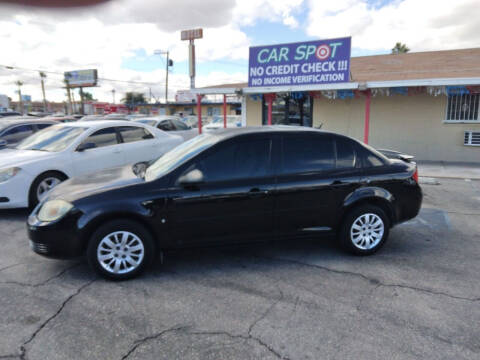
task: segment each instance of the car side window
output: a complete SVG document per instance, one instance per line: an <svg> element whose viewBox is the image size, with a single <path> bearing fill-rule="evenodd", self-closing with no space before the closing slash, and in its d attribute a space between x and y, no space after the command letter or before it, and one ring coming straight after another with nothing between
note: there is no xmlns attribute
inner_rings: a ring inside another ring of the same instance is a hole
<svg viewBox="0 0 480 360"><path fill-rule="evenodd" d="M355 154L354 147L351 141L347 139L339 136L336 140L336 153L337 157L336 162L336 169L346 169L355 167Z"/></svg>
<svg viewBox="0 0 480 360"><path fill-rule="evenodd" d="M109 127L111 128L106 128L99 130L95 132L86 139L83 143L93 143L96 148L114 145L118 144L116 129L113 127Z"/></svg>
<svg viewBox="0 0 480 360"><path fill-rule="evenodd" d="M283 140L283 165L281 171L282 174L296 174L313 172L329 170L335 168L335 156L333 139L328 136L299 135L297 136L285 136Z"/></svg>
<svg viewBox="0 0 480 360"><path fill-rule="evenodd" d="M270 170L271 139L254 139L246 141L237 141L222 145L217 146L212 153L208 155L196 164L196 168L202 171L207 182L211 182L264 177L268 175Z"/></svg>
<svg viewBox="0 0 480 360"><path fill-rule="evenodd" d="M161 130L166 131L170 131L175 130L170 120L165 120L161 122L160 123L157 127Z"/></svg>
<svg viewBox="0 0 480 360"><path fill-rule="evenodd" d="M36 128L39 130L41 130L48 127L52 126L54 124L46 123L42 123L40 124L36 124Z"/></svg>
<svg viewBox="0 0 480 360"><path fill-rule="evenodd" d="M189 128L186 124L181 121L177 120L171 120L172 123L176 130L182 131L183 130L189 130Z"/></svg>
<svg viewBox="0 0 480 360"><path fill-rule="evenodd" d="M29 136L34 133L32 125L19 125L21 126L16 126L8 130L1 136L3 140L5 140L8 142L13 142L18 141Z"/></svg>
<svg viewBox="0 0 480 360"><path fill-rule="evenodd" d="M124 143L129 143L134 142L151 139L153 138L153 135L147 130L142 127L126 126L122 127L119 127L118 129L120 133L122 139Z"/></svg>

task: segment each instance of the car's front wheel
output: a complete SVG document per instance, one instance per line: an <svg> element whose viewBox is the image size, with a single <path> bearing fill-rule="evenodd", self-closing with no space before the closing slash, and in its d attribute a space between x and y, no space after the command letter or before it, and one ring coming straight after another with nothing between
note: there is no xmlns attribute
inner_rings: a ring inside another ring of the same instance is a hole
<svg viewBox="0 0 480 360"><path fill-rule="evenodd" d="M362 205L352 210L345 218L340 231L340 241L343 248L348 252L359 255L369 255L379 250L384 244L388 237L389 231L389 220L384 211L379 207L372 205Z"/></svg>
<svg viewBox="0 0 480 360"><path fill-rule="evenodd" d="M123 280L135 277L145 270L154 258L154 242L149 232L139 223L128 220L114 220L100 227L92 236L88 245L87 252L87 258L91 268L104 277L116 280Z"/></svg>
<svg viewBox="0 0 480 360"><path fill-rule="evenodd" d="M35 179L35 180L32 184L29 195L29 206L33 208L34 207L47 196L48 192L56 186L67 179L65 175L55 171L49 171L44 173Z"/></svg>

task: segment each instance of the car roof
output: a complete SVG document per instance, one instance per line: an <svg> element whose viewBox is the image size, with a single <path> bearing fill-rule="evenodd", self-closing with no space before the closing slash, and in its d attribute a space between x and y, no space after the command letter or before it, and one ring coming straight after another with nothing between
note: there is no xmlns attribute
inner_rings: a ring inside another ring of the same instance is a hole
<svg viewBox="0 0 480 360"><path fill-rule="evenodd" d="M78 120L80 121L61 124L62 126L77 127L87 128L91 129L102 128L106 126L110 127L121 126L137 126L144 127L149 126L138 122L134 122L126 120L102 120L84 121Z"/></svg>
<svg viewBox="0 0 480 360"><path fill-rule="evenodd" d="M300 126L278 125L274 125L270 126L254 126L234 128L222 128L218 130L214 133L212 135L226 138L246 134L285 133L306 133L329 134L335 134L330 132L322 130L309 127Z"/></svg>
<svg viewBox="0 0 480 360"><path fill-rule="evenodd" d="M0 129L2 129L15 125L23 125L44 123L57 124L58 122L51 120L45 119L47 120L41 119L43 118L25 119L19 118L13 119L9 119L7 118L1 121L0 122Z"/></svg>

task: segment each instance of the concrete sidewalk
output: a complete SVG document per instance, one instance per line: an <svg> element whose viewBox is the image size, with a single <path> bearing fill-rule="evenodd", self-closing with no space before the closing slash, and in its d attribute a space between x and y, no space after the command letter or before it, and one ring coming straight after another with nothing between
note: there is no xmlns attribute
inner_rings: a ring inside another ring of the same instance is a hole
<svg viewBox="0 0 480 360"><path fill-rule="evenodd" d="M469 179L480 180L480 164L467 163L451 162L436 162L418 161L418 169L420 177L447 178L452 178Z"/></svg>

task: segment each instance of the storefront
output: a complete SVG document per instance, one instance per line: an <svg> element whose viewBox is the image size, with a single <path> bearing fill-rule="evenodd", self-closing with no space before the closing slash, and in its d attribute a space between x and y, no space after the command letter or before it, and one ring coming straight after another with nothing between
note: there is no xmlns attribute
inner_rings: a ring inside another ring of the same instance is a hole
<svg viewBox="0 0 480 360"><path fill-rule="evenodd" d="M418 160L469 162L480 163L480 48L471 49L357 57L349 59L348 81L319 84L252 86L252 82L231 86L225 85L195 90L199 94L220 93L242 94L242 115L247 126L259 126L271 124L310 126L351 136L379 148L387 148L414 154ZM283 73L289 70L282 68Z"/></svg>

